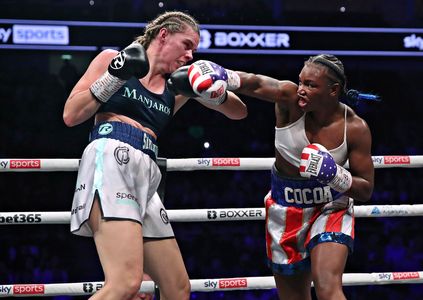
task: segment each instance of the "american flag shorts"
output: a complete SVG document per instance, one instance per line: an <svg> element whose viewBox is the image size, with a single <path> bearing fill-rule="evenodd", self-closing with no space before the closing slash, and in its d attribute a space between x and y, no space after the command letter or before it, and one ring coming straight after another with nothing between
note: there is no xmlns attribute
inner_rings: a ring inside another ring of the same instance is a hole
<svg viewBox="0 0 423 300"><path fill-rule="evenodd" d="M309 269L310 265L309 255L312 248L318 244L324 242L335 242L344 244L348 247L350 252L352 252L354 235L354 224L355 222L352 199L350 199L350 204L346 209L338 210L325 210L323 204L317 206L304 208L293 206L284 206L280 204L271 196L271 191L265 196L266 226L266 248L269 267L276 273L284 275L294 274L303 270Z"/></svg>

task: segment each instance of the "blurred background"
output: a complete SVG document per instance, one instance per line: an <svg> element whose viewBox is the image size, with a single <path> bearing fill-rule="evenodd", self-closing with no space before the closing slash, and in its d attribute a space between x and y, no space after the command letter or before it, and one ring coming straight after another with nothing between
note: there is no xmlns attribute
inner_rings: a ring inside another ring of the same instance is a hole
<svg viewBox="0 0 423 300"><path fill-rule="evenodd" d="M385 28L383 30L329 33L285 30L291 34L292 47L309 51L287 52L257 46L248 49L246 45L233 47L231 52L212 44L218 51L199 50L195 58L212 60L230 69L247 71L295 81L305 60L320 49L355 50L336 54L344 63L348 80L348 87L380 95L384 101L379 103L362 103L354 109L369 124L373 136L372 155L423 155L420 123L423 101L421 94L423 73L423 0L394 1L334 0L315 1L271 0L220 1L216 0L170 0L156 1L134 0L55 0L1 0L0 5L0 158L81 158L93 120L72 128L67 128L62 121L63 106L70 90L103 46L124 47L144 28L133 23L145 23L167 10L183 10L193 15L212 35L217 30L206 25L222 25L219 30L225 31L230 25L351 27L358 28ZM13 225L0 227L0 284L17 283L49 283L103 281L103 276L92 239L79 237L70 234L68 225L48 225L26 226ZM242 121L232 121L191 101L180 111L159 139L159 157L171 158L210 157L272 157L274 153L274 106L245 96L250 115ZM173 225L190 277L196 279L271 275L265 264L264 221L244 222L177 223ZM360 273L402 271L421 271L423 266L423 243L419 232L423 219L418 217L402 218L357 218L355 249L348 261L346 273ZM263 198L270 188L268 171L192 171L167 173L164 202L168 209L263 207ZM0 211L70 211L77 172L8 173L0 172L1 201ZM116 26L97 28L78 26L71 27L70 45L89 45L95 48L49 48L44 45L30 46L12 42L7 35L12 24L21 24L17 20L40 20L132 23L118 31ZM419 204L423 173L421 169L376 169L372 204ZM423 288L422 284L344 287L348 299L421 299ZM234 292L192 293L192 299L276 299L275 290ZM406 48L391 37L407 28L403 35L412 39L411 48ZM251 32L281 31L272 27L260 28ZM384 50L378 54L367 52L359 53L359 49ZM53 299L83 299L87 297L61 297ZM276 50L273 54L262 50Z"/></svg>

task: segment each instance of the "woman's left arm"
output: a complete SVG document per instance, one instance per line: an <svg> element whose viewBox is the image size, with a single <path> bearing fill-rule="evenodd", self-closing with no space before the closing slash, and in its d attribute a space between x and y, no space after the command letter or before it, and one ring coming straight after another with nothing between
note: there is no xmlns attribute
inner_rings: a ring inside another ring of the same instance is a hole
<svg viewBox="0 0 423 300"><path fill-rule="evenodd" d="M355 115L352 122L348 125L348 137L349 159L349 170L352 176L352 183L351 187L346 194L357 201L366 202L371 198L374 186L374 167L371 154L371 147L372 141L370 129L365 121L359 117Z"/></svg>

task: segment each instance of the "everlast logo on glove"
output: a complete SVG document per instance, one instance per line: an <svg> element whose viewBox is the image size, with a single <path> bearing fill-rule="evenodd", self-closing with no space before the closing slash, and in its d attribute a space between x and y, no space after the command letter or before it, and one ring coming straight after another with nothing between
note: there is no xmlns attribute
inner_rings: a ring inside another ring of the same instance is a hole
<svg viewBox="0 0 423 300"><path fill-rule="evenodd" d="M323 156L311 153L310 156L311 156L308 167L307 168L307 172L311 173L312 175L316 176L318 175L319 165Z"/></svg>
<svg viewBox="0 0 423 300"><path fill-rule="evenodd" d="M208 74L208 73L212 73L213 71L213 69L209 67L209 65L203 61L198 61L197 67L198 66L200 68L202 76L203 75Z"/></svg>

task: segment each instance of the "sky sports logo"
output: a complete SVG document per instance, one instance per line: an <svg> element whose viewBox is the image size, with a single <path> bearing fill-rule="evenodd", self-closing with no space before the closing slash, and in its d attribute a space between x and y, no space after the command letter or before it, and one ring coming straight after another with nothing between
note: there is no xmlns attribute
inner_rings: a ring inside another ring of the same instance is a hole
<svg viewBox="0 0 423 300"><path fill-rule="evenodd" d="M242 288L247 287L247 279L245 278L239 278L235 279L220 279L219 282L219 288L222 289L229 289Z"/></svg>
<svg viewBox="0 0 423 300"><path fill-rule="evenodd" d="M393 272L393 280L400 280L415 279L419 279L420 277L420 276L419 272Z"/></svg>
<svg viewBox="0 0 423 300"><path fill-rule="evenodd" d="M212 158L212 166L240 166L240 158Z"/></svg>
<svg viewBox="0 0 423 300"><path fill-rule="evenodd" d="M213 289L234 289L245 288L249 285L246 278L230 278L232 279L227 279L209 280L204 283L204 287L206 288Z"/></svg>
<svg viewBox="0 0 423 300"><path fill-rule="evenodd" d="M0 168L3 169L40 169L41 167L41 160L37 159L13 159L9 160L0 160Z"/></svg>
<svg viewBox="0 0 423 300"><path fill-rule="evenodd" d="M197 159L197 164L201 166L205 166L209 167L214 166L225 167L240 166L241 160L240 162L240 158L200 158L202 159Z"/></svg>
<svg viewBox="0 0 423 300"><path fill-rule="evenodd" d="M410 157L408 156L385 156L384 159L384 164L410 164Z"/></svg>
<svg viewBox="0 0 423 300"><path fill-rule="evenodd" d="M13 288L13 294L16 295L29 295L40 294L44 294L45 289L44 284L25 284L21 285L14 285Z"/></svg>
<svg viewBox="0 0 423 300"><path fill-rule="evenodd" d="M34 25L13 25L13 43L18 44L39 44L62 45L69 45L69 30L68 26L56 26Z"/></svg>
<svg viewBox="0 0 423 300"><path fill-rule="evenodd" d="M12 285L0 285L0 295L10 295L12 290Z"/></svg>
<svg viewBox="0 0 423 300"><path fill-rule="evenodd" d="M11 38L14 44L32 44L55 45L69 45L69 26L62 26L58 25L54 26L50 25L21 25L17 24L12 26L12 28L0 28L0 42L6 43L10 43Z"/></svg>
<svg viewBox="0 0 423 300"><path fill-rule="evenodd" d="M40 169L41 167L41 161L38 159L15 159L17 160L11 159L10 162L10 169Z"/></svg>

